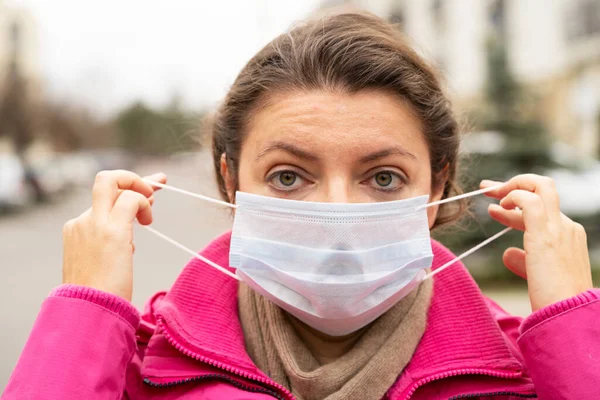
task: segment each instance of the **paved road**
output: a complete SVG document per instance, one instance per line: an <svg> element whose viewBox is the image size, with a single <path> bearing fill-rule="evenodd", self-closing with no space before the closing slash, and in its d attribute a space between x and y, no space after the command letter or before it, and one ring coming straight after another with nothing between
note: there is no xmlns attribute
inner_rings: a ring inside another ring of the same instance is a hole
<svg viewBox="0 0 600 400"><path fill-rule="evenodd" d="M4 387L24 345L41 303L50 290L60 283L62 255L61 230L65 221L76 216L89 207L91 199L90 191L87 187L53 203L13 215L0 217L0 308L0 393ZM165 191L158 194L154 208L155 228L193 249L200 249L215 236L231 227L231 219L228 211L198 200L170 192ZM134 293L133 302L139 308L152 293L169 287L189 258L187 254L142 229L137 229L135 233L136 243ZM210 164L206 157L202 159L183 159L178 161L158 162L141 166L135 171L143 174L159 171L167 172L171 184L200 193L216 196ZM522 315L528 312L527 300L522 291L509 293L499 292L491 295L509 310Z"/></svg>

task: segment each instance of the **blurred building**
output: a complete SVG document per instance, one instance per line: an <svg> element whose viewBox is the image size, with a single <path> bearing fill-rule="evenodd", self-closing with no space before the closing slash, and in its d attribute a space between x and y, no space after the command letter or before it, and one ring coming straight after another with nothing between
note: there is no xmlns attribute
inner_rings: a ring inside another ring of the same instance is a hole
<svg viewBox="0 0 600 400"><path fill-rule="evenodd" d="M576 146L587 154L600 155L600 0L331 0L323 2L324 7L346 4L356 5L400 24L405 32L414 42L418 50L427 58L434 61L446 74L450 91L454 95L456 104L463 110L481 105L487 76L486 43L491 34L501 35L506 45L510 67L517 79L528 88L535 98L536 107L554 137Z"/></svg>
<svg viewBox="0 0 600 400"><path fill-rule="evenodd" d="M1 102L13 69L17 69L19 75L25 84L26 97L32 104L37 102L41 97L41 68L38 56L38 50L37 29L35 21L31 14L24 9L15 7L0 0L0 102ZM0 141L0 151L9 149L12 144L5 135Z"/></svg>

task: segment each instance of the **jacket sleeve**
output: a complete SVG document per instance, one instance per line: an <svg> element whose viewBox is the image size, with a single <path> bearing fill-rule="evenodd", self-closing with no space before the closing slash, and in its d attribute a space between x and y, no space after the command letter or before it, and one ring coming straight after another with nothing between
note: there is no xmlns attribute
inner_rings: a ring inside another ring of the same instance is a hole
<svg viewBox="0 0 600 400"><path fill-rule="evenodd" d="M521 334L517 341L540 399L600 399L600 289L594 289L536 311L524 320L520 328Z"/></svg>
<svg viewBox="0 0 600 400"><path fill-rule="evenodd" d="M128 302L116 296L90 288L74 285L62 285L52 291L50 295L43 303L24 349L2 396L2 400L25 399L84 399L89 400L130 398L126 393L126 379L140 363L136 343L136 330L140 322L139 312Z"/></svg>

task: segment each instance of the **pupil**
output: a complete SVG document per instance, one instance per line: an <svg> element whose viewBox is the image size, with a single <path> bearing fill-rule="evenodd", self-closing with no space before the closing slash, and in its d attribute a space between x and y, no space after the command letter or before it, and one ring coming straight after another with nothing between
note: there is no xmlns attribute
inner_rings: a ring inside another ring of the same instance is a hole
<svg viewBox="0 0 600 400"><path fill-rule="evenodd" d="M292 173L282 173L279 178L280 182L284 185L286 186L290 186L295 183L296 177L296 175Z"/></svg>
<svg viewBox="0 0 600 400"><path fill-rule="evenodd" d="M379 173L381 174L377 174L376 179L377 183L381 186L387 186L391 184L392 179L391 174L387 173Z"/></svg>

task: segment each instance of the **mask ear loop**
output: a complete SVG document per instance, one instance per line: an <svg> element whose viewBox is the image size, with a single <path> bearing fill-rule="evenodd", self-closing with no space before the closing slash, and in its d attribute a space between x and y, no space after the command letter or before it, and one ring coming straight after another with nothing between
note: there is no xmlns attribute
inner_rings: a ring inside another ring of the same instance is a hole
<svg viewBox="0 0 600 400"><path fill-rule="evenodd" d="M178 242L161 233L154 229L149 226L141 226L151 232L157 236L190 254L194 257L204 262L210 266L231 277L237 280L240 280L240 278L232 272L208 259L190 249Z"/></svg>
<svg viewBox="0 0 600 400"><path fill-rule="evenodd" d="M508 227L503 230L490 237L474 247L466 251L452 260L446 263L440 267L426 275L423 279L424 280L428 279L432 277L450 266L464 258L495 240L513 229L513 228Z"/></svg>
<svg viewBox="0 0 600 400"><path fill-rule="evenodd" d="M161 188L166 189L183 194L213 203L219 205L224 206L235 209L238 205L233 204L207 196L195 193L168 185L157 182L147 179L143 179L143 181L151 185Z"/></svg>
<svg viewBox="0 0 600 400"><path fill-rule="evenodd" d="M239 277L230 271L216 263L206 258L173 239L163 234L149 226L141 226L145 229L159 237L193 256L194 257L225 274L237 280L241 280ZM206 196L181 189L168 185L146 179L142 179L148 184L180 193L204 200L216 204L232 208L237 208L237 205L236 205Z"/></svg>
<svg viewBox="0 0 600 400"><path fill-rule="evenodd" d="M423 281L432 277L459 261L497 239L512 230L514 228L508 227L492 236L448 262L428 274L422 279ZM497 185L495 186L466 193L456 196L433 202L417 207L416 210L419 210L438 205L473 196L486 193L498 189L504 185Z"/></svg>
<svg viewBox="0 0 600 400"><path fill-rule="evenodd" d="M426 208L454 201L461 199L470 197L486 193L498 189L504 185L498 185L483 189L481 189L448 198L433 202L428 203L424 205L417 207L416 210L420 210Z"/></svg>

